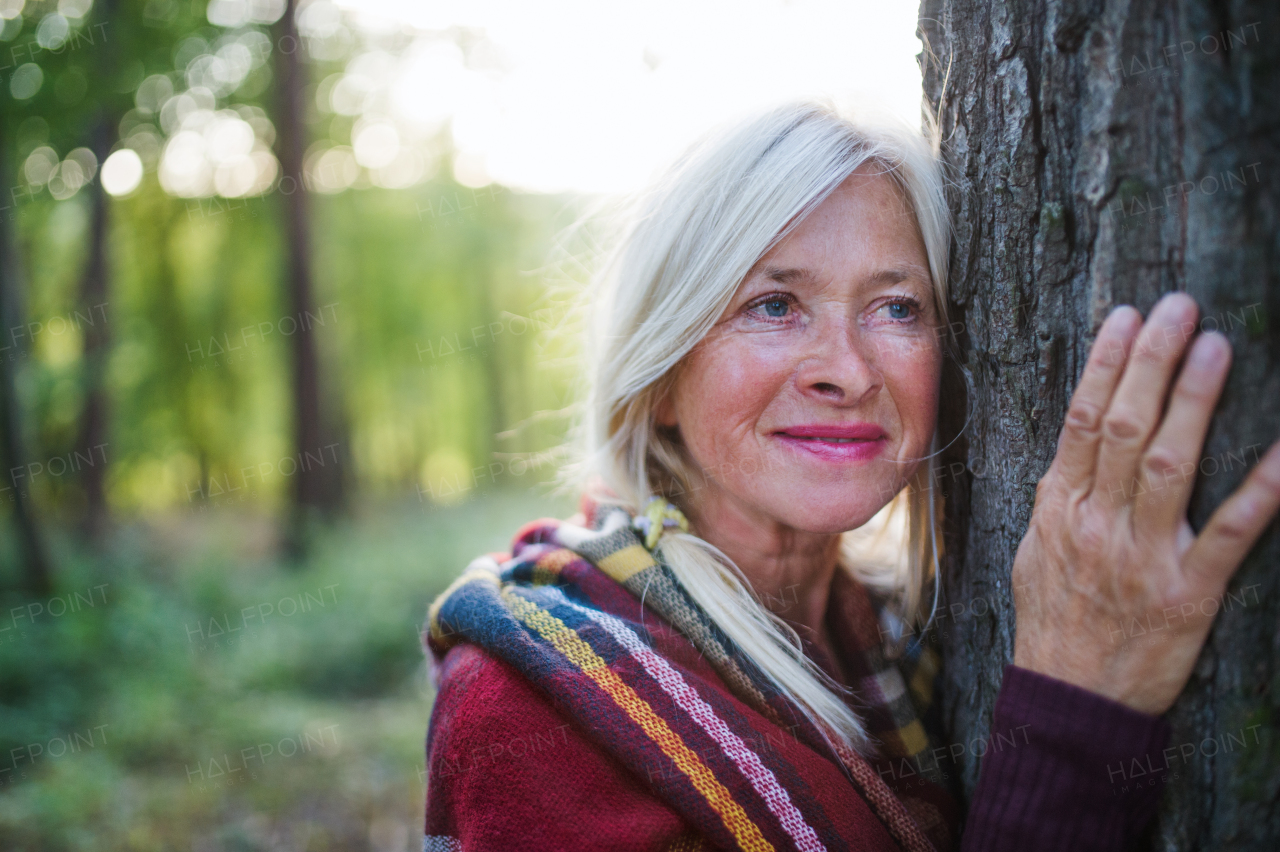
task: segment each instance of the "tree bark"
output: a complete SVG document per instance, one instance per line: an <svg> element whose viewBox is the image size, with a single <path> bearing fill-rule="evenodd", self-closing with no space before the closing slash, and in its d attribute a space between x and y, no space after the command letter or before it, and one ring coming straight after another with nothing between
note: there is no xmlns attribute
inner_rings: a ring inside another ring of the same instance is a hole
<svg viewBox="0 0 1280 852"><path fill-rule="evenodd" d="M301 59L302 45L296 25L297 1L288 0L285 12L274 28L275 43L277 154L281 167L280 191L284 208L287 262L286 274L289 313L298 323L298 331L290 337L292 349L293 434L295 457L299 459L298 471L293 480L293 502L286 547L296 556L304 550L308 525L318 514L336 509L341 501L341 482L336 459L325 463L334 449L325 450L327 431L324 427L319 364L312 317L319 319L315 306L310 247L310 223L308 197L303 178L303 160L305 145L305 71Z"/></svg>
<svg viewBox="0 0 1280 852"><path fill-rule="evenodd" d="M951 257L951 320L960 331L959 380L948 390L943 425L955 438L941 467L948 511L947 605L945 714L958 743L986 735L1003 667L1012 657L1015 618L1008 581L1015 551L1027 527L1037 482L1050 464L1067 405L1100 322L1113 306L1129 303L1146 312L1164 291L1185 290L1202 306L1201 330L1220 330L1232 341L1236 362L1205 447L1189 517L1197 530L1274 439L1280 424L1280 178L1280 7L1268 0L923 0L920 23L926 98L939 115L943 157L954 181L950 202L957 226ZM1240 569L1225 600L1202 604L1221 611L1186 692L1170 712L1178 754L1170 762L1164 801L1149 843L1159 849L1273 849L1280 838L1280 770L1276 769L1277 740L1269 722L1279 709L1280 538L1274 525ZM961 756L964 789L971 792L981 767L975 748Z"/></svg>

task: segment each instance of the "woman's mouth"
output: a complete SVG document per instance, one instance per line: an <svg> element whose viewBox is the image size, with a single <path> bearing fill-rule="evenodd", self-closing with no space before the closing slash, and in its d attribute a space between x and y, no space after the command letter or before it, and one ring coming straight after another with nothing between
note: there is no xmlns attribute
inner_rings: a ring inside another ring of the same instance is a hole
<svg viewBox="0 0 1280 852"><path fill-rule="evenodd" d="M807 424L788 427L774 432L774 436L793 448L826 461L841 462L860 461L872 458L884 450L887 445L888 434L880 427L870 423L854 423L850 424Z"/></svg>

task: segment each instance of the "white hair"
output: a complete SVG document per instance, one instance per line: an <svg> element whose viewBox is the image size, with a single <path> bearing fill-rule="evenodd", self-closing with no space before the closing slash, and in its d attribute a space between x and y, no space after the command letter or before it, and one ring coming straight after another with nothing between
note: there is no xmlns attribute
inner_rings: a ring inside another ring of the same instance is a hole
<svg viewBox="0 0 1280 852"><path fill-rule="evenodd" d="M922 134L900 127L857 123L826 103L800 102L776 107L701 140L629 206L615 248L597 275L587 319L588 398L580 429L586 455L572 473L581 484L602 484L607 491L594 497L638 511L652 495L665 497L678 506L702 484L702 474L680 442L655 424L655 406L671 388L675 367L713 328L751 268L862 164L873 163L895 181L915 217L927 254L938 316L945 316L949 217L936 149ZM659 546L662 559L706 613L760 670L829 736L863 752L870 747L863 723L840 697L841 689L803 654L797 634L759 601L746 579L722 552L692 534L666 533ZM871 558L866 529L843 534L840 563L863 583L894 601L896 613L910 626L920 621L928 587L935 582L938 554L932 466L926 463L901 493L885 496L886 509L876 518L902 537L888 559Z"/></svg>

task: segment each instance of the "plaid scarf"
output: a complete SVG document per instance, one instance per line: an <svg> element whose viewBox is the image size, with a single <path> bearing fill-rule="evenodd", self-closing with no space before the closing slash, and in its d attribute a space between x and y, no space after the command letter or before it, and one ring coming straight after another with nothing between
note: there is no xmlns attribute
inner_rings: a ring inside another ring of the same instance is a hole
<svg viewBox="0 0 1280 852"><path fill-rule="evenodd" d="M844 667L861 702L857 709L879 751L870 759L832 742L766 679L706 615L670 571L653 557L627 511L601 506L590 529L551 519L529 524L517 535L511 559L478 558L430 607L427 643L438 659L456 642L471 642L513 666L585 727L603 748L649 783L654 792L715 846L747 850L844 848L849 839L831 836L822 820L806 818L804 801L789 794L782 781L795 774L715 696L700 694L682 677L676 666L655 652L643 622L634 618L636 599L691 641L736 697L839 766L901 848L912 852L952 848L954 805L941 783L946 776L925 725L938 667L935 653L921 642L911 642L896 660L885 656L880 625L892 621L856 581L839 571L832 590L832 627Z"/></svg>

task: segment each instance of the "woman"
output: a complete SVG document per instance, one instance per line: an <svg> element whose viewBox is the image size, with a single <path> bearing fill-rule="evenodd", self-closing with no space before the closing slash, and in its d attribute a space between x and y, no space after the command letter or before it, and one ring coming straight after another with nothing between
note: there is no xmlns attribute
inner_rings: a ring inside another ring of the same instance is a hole
<svg viewBox="0 0 1280 852"><path fill-rule="evenodd" d="M1012 572L1017 619L1017 645L996 706L991 742L962 837L949 760L959 754L940 735L930 701L938 665L925 628L936 604L936 490L930 482L944 350L948 226L938 165L922 140L857 126L825 107L803 104L776 109L695 147L640 201L593 298L583 512L571 522L538 520L518 533L511 553L479 558L432 606L428 641L438 665L438 692L428 737L427 849L1120 849L1142 830L1154 809L1158 786L1117 794L1105 767L1161 754L1169 735L1161 714L1182 690L1211 622L1200 614L1171 623L1166 642L1151 646L1116 638L1107 626L1217 595L1280 503L1280 455L1274 447L1197 538L1184 518L1191 483L1172 479L1175 499L1143 504L1107 486L1165 473L1197 458L1231 359L1228 343L1217 333L1186 339L1197 309L1186 295L1168 295L1145 322L1132 307L1115 309L1099 331ZM877 562L858 533L891 502L905 510L901 559Z"/></svg>

